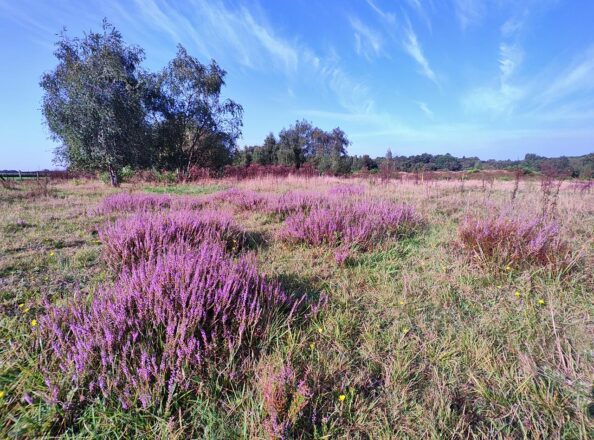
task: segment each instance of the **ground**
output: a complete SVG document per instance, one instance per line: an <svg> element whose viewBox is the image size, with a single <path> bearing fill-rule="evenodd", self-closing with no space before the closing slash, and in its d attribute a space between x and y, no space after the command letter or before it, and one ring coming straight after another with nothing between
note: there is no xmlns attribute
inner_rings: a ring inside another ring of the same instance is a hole
<svg viewBox="0 0 594 440"><path fill-rule="evenodd" d="M294 382L305 381L310 388L303 405L295 403L295 390L287 384L288 406L277 418L288 421L283 435L293 438L589 438L593 433L594 372L594 192L564 181L558 195L546 194L539 180L522 180L516 193L513 181L394 181L287 178L238 181L216 181L174 186L134 183L114 190L95 180L52 182L45 187L34 182L13 183L11 188L0 188L0 438L25 438L64 436L75 438L264 438L272 436L270 402L265 390L277 370L290 364ZM234 217L254 241L247 251L255 254L260 271L281 283L285 290L316 298L327 296L327 301L299 325L277 328L254 363L253 373L239 384L211 382L202 392L189 392L173 413L156 407L124 409L114 400L98 397L75 412L49 402L39 357L46 355L36 331L48 303L64 304L78 292L91 297L99 286L112 283L114 276L104 261L97 231L119 215L94 212L105 197L116 192L163 193L198 198L233 188L261 193L309 190L325 193L328 189L346 185L364 188L366 198L380 198L412 205L423 219L423 227L413 234L379 243L368 251L355 253L343 265L337 262L334 248L281 241L282 220L258 211L234 209ZM458 226L464 217L505 210L528 216L538 216L548 205L570 250L571 265L566 271L543 266L486 262L464 249L458 237Z"/></svg>

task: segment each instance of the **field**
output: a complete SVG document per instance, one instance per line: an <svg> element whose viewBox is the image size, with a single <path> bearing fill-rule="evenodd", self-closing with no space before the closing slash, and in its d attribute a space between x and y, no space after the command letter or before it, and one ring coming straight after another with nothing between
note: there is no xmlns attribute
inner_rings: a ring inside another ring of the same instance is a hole
<svg viewBox="0 0 594 440"><path fill-rule="evenodd" d="M585 185L536 179L518 182L495 180L411 181L289 177L210 181L174 186L134 183L115 190L93 180L65 181L44 186L25 181L0 190L0 438L66 437L71 438L483 438L590 439L594 428L594 191Z"/></svg>

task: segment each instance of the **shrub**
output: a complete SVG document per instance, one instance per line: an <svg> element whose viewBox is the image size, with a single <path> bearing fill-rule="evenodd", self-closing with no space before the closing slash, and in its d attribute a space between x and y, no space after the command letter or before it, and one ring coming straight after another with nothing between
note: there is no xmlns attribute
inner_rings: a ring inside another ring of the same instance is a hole
<svg viewBox="0 0 594 440"><path fill-rule="evenodd" d="M420 225L420 219L411 206L382 201L367 201L354 203L333 203L329 208L314 208L309 214L299 213L288 218L281 234L285 240L295 242L304 242L316 246L324 244L336 247L355 247L366 250L387 238L410 233Z"/></svg>
<svg viewBox="0 0 594 440"><path fill-rule="evenodd" d="M281 218L285 218L291 214L302 213L307 213L312 209L327 206L330 204L328 197L316 192L296 191L290 191L275 199L269 199L268 212Z"/></svg>
<svg viewBox="0 0 594 440"><path fill-rule="evenodd" d="M309 404L313 393L305 380L298 380L294 369L288 364L283 366L279 371L269 365L259 379L263 398L263 405L266 416L264 426L271 438L276 439L294 438L294 431L299 420L303 415L304 411Z"/></svg>
<svg viewBox="0 0 594 440"><path fill-rule="evenodd" d="M345 185L341 185L335 186L329 189L328 194L335 196L349 197L358 196L362 196L365 192L365 187L362 185L347 184Z"/></svg>
<svg viewBox="0 0 594 440"><path fill-rule="evenodd" d="M165 404L166 409L177 390L199 389L201 380L214 376L237 380L247 371L251 360L270 332L272 324L281 319L286 323L292 320L301 301L286 294L278 285L259 274L253 259L245 256L235 260L229 258L218 244L205 243L193 253L172 251L123 271L113 287L100 289L90 304L78 296L64 307L47 304L46 314L39 322L39 340L44 352L40 357L41 366L51 391L51 400L64 403L88 400L100 396L118 398L124 408Z"/></svg>
<svg viewBox="0 0 594 440"><path fill-rule="evenodd" d="M139 193L135 194L127 193L118 193L105 198L94 212L96 214L108 214L116 212L143 212L174 209L190 210L197 209L201 209L208 205L211 201L210 197L204 196L199 197L193 196L172 196L165 194L149 194Z"/></svg>
<svg viewBox="0 0 594 440"><path fill-rule="evenodd" d="M216 194L212 197L212 201L217 202L223 202L228 203L242 210L253 211L259 210L267 206L270 197L267 197L254 191L242 190L234 188Z"/></svg>
<svg viewBox="0 0 594 440"><path fill-rule="evenodd" d="M104 254L105 260L109 266L117 270L123 267L129 267L141 261L153 259L157 256L167 251L170 246L174 245L191 249L206 241L219 241L229 250L238 250L243 246L245 239L243 232L237 227L231 215L225 212L211 211L194 212L190 211L174 211L164 214L157 214L143 213L127 218L118 220L100 231L100 238L104 245Z"/></svg>
<svg viewBox="0 0 594 440"><path fill-rule="evenodd" d="M567 243L561 238L559 225L542 217L529 218L525 217L514 217L505 214L501 214L495 217L485 218L466 217L459 226L459 237L464 248L470 251L482 261L491 261L504 265L520 265L529 264L550 265L563 265L567 259L568 249Z"/></svg>
<svg viewBox="0 0 594 440"><path fill-rule="evenodd" d="M119 193L105 197L95 212L101 214L107 214L115 212L125 212L148 211L170 208L172 201L171 197L167 195L141 194Z"/></svg>

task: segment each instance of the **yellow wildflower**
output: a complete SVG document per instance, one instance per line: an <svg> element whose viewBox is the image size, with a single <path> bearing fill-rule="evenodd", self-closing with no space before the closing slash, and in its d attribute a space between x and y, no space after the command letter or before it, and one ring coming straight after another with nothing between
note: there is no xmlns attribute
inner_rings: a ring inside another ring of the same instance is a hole
<svg viewBox="0 0 594 440"><path fill-rule="evenodd" d="M24 313L28 313L30 310L30 308L25 308L24 311Z"/></svg>
<svg viewBox="0 0 594 440"><path fill-rule="evenodd" d="M506 271L510 271L511 270L511 266L509 265L508 264L505 268Z"/></svg>
<svg viewBox="0 0 594 440"><path fill-rule="evenodd" d="M521 298L521 292L519 291L515 291L515 296L519 298L520 296Z"/></svg>
<svg viewBox="0 0 594 440"><path fill-rule="evenodd" d="M545 304L545 300L544 299L540 299L537 301L539 305L543 305Z"/></svg>
<svg viewBox="0 0 594 440"><path fill-rule="evenodd" d="M21 302L18 306L19 308L23 308L24 306L23 302L22 304Z"/></svg>
<svg viewBox="0 0 594 440"><path fill-rule="evenodd" d="M400 299L399 303L401 306L405 305L405 301L401 300Z"/></svg>
<svg viewBox="0 0 594 440"><path fill-rule="evenodd" d="M319 328L317 329L320 334L323 333L323 329L321 327L317 327Z"/></svg>
<svg viewBox="0 0 594 440"><path fill-rule="evenodd" d="M339 395L338 400L342 402L343 401L347 398L346 397L344 394L340 394L342 395Z"/></svg>
<svg viewBox="0 0 594 440"><path fill-rule="evenodd" d="M311 350L315 349L315 343L310 343L309 347L310 347Z"/></svg>
<svg viewBox="0 0 594 440"><path fill-rule="evenodd" d="M54 250L53 252L52 250L49 254L50 257L53 257L55 254Z"/></svg>
<svg viewBox="0 0 594 440"><path fill-rule="evenodd" d="M31 322L31 326L33 327L37 326L37 322L36 319L33 319Z"/></svg>
<svg viewBox="0 0 594 440"><path fill-rule="evenodd" d="M5 392L2 390L0 390L0 399L1 399L5 396Z"/></svg>

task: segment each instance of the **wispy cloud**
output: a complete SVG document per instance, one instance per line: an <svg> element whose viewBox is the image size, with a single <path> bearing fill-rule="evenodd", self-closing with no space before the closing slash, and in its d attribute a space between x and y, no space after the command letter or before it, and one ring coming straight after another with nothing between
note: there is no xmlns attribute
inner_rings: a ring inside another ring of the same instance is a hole
<svg viewBox="0 0 594 440"><path fill-rule="evenodd" d="M396 15L393 13L387 12L378 7L374 1L372 0L367 0L368 5L375 11L377 15L381 17L382 19L388 23L393 24L397 23L396 22Z"/></svg>
<svg viewBox="0 0 594 440"><path fill-rule="evenodd" d="M406 20L406 25L404 29L404 39L402 43L405 51L416 61L419 66L420 72L426 77L437 84L437 79L435 73L431 68L427 59L424 54L421 46L408 18Z"/></svg>
<svg viewBox="0 0 594 440"><path fill-rule="evenodd" d="M426 25L431 32L432 24L429 15L423 5L422 0L406 0L409 5L421 19Z"/></svg>
<svg viewBox="0 0 594 440"><path fill-rule="evenodd" d="M375 56L379 56L382 52L382 38L380 34L369 27L356 17L351 17L350 20L351 25L354 31L355 45L355 50L358 55L363 56L369 59Z"/></svg>
<svg viewBox="0 0 594 440"><path fill-rule="evenodd" d="M569 67L561 71L549 84L540 97L544 104L549 103L581 93L590 92L594 91L594 44L577 56L575 58Z"/></svg>
<svg viewBox="0 0 594 440"><path fill-rule="evenodd" d="M501 82L506 83L518 68L522 62L523 58L523 51L519 45L502 43L499 49L499 63L501 75Z"/></svg>
<svg viewBox="0 0 594 440"><path fill-rule="evenodd" d="M274 35L272 30L256 22L256 21L246 8L242 8L242 14L246 25L249 32L252 33L265 49L274 57L282 61L282 62L287 69L292 71L296 70L298 62L298 55L297 50L290 45L290 44Z"/></svg>
<svg viewBox="0 0 594 440"><path fill-rule="evenodd" d="M481 22L485 14L486 6L484 0L454 0L454 8L456 16L460 26L464 30Z"/></svg>
<svg viewBox="0 0 594 440"><path fill-rule="evenodd" d="M513 36L517 34L521 30L524 25L524 18L515 16L514 16L504 22L501 28L501 33L504 37L508 38Z"/></svg>
<svg viewBox="0 0 594 440"><path fill-rule="evenodd" d="M245 8L230 9L221 1L193 0L191 8L183 9L176 4L161 2L157 0L135 0L140 15L146 23L167 33L175 41L190 45L204 55L217 58L219 54L223 53L241 65L252 68L268 69L272 66L288 72L294 72L298 69L299 56L298 51L291 42L277 35L267 23Z"/></svg>
<svg viewBox="0 0 594 440"><path fill-rule="evenodd" d="M336 96L340 105L351 113L356 114L369 114L374 111L375 103L371 96L369 88L364 83L355 80L350 76L341 68L335 64L326 64L320 68L319 73L324 82Z"/></svg>
<svg viewBox="0 0 594 440"><path fill-rule="evenodd" d="M420 110L430 119L434 119L434 113L430 110L425 102L418 101L417 104Z"/></svg>

